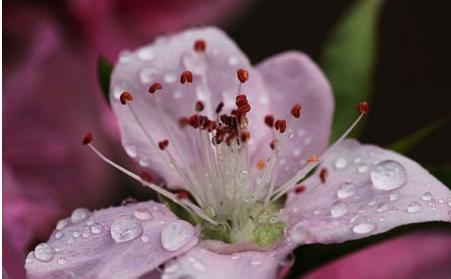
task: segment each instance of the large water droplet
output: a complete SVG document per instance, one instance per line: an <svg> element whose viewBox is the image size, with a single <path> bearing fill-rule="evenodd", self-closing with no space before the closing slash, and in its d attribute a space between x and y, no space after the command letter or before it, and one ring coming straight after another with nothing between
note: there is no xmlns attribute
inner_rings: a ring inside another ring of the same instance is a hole
<svg viewBox="0 0 451 279"><path fill-rule="evenodd" d="M138 220L131 216L122 216L115 219L111 225L110 233L114 241L119 243L124 242L130 241L138 237L142 234L143 230L141 225Z"/></svg>
<svg viewBox="0 0 451 279"><path fill-rule="evenodd" d="M227 60L228 64L231 66L236 66L239 62L238 58L234 56L229 56Z"/></svg>
<svg viewBox="0 0 451 279"><path fill-rule="evenodd" d="M61 219L63 220L59 220L56 226L56 230L61 230L65 228L66 226L67 228L68 222L66 219Z"/></svg>
<svg viewBox="0 0 451 279"><path fill-rule="evenodd" d="M185 246L193 237L195 233L194 227L186 221L180 220L175 220L166 225L163 229L161 233L161 241L162 245L166 250L171 251L175 251Z"/></svg>
<svg viewBox="0 0 451 279"><path fill-rule="evenodd" d="M376 224L373 223L367 220L363 220L359 222L352 227L352 231L356 234L366 234L370 233L376 229Z"/></svg>
<svg viewBox="0 0 451 279"><path fill-rule="evenodd" d="M334 167L337 169L342 169L346 168L347 164L347 159L343 157L340 157L336 159L334 163Z"/></svg>
<svg viewBox="0 0 451 279"><path fill-rule="evenodd" d="M133 214L135 218L139 220L146 221L151 220L153 217L152 213L146 208L137 208Z"/></svg>
<svg viewBox="0 0 451 279"><path fill-rule="evenodd" d="M306 228L303 221L302 223L302 221L297 224L291 229L289 237L293 242L298 243L302 243L309 239L310 238L310 234L308 230Z"/></svg>
<svg viewBox="0 0 451 279"><path fill-rule="evenodd" d="M71 219L72 223L76 224L83 221L90 215L90 211L88 209L84 208L78 208L74 210L71 215Z"/></svg>
<svg viewBox="0 0 451 279"><path fill-rule="evenodd" d="M124 146L126 152L130 157L135 158L137 157L137 151L135 146L131 145L130 146L129 144Z"/></svg>
<svg viewBox="0 0 451 279"><path fill-rule="evenodd" d="M385 160L376 164L375 168L371 172L371 180L375 188L382 190L393 190L398 188L402 186L406 181L407 174L405 168L399 163L395 161L391 160Z"/></svg>
<svg viewBox="0 0 451 279"><path fill-rule="evenodd" d="M427 201L431 200L433 196L431 192L425 192L422 196L422 200Z"/></svg>
<svg viewBox="0 0 451 279"><path fill-rule="evenodd" d="M152 47L143 47L145 48L141 48L137 53L138 57L142 60L146 60L149 61L153 59L154 57L154 52Z"/></svg>
<svg viewBox="0 0 451 279"><path fill-rule="evenodd" d="M332 206L330 210L331 214L332 217L336 218L340 217L344 215L348 212L347 204L345 202L341 201L336 201Z"/></svg>
<svg viewBox="0 0 451 279"><path fill-rule="evenodd" d="M175 82L177 78L175 74L171 72L164 74L164 82L168 84L174 83Z"/></svg>
<svg viewBox="0 0 451 279"><path fill-rule="evenodd" d="M59 239L63 237L64 235L64 233L60 231L59 231L55 233L54 237L55 239Z"/></svg>
<svg viewBox="0 0 451 279"><path fill-rule="evenodd" d="M411 202L408 206L407 209L407 211L410 213L417 213L421 211L422 209L422 207L420 203L416 201Z"/></svg>
<svg viewBox="0 0 451 279"><path fill-rule="evenodd" d="M55 252L54 250L49 244L45 243L40 243L35 247L34 254L37 259L44 262L48 262L52 260L54 256Z"/></svg>
<svg viewBox="0 0 451 279"><path fill-rule="evenodd" d="M349 182L346 182L342 184L337 191L337 197L341 199L344 199L353 196L355 192L355 186L353 183Z"/></svg>

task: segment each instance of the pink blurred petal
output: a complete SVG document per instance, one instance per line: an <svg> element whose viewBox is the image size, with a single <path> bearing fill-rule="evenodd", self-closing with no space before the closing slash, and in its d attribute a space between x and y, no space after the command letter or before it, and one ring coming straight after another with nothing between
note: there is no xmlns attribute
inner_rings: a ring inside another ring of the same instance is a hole
<svg viewBox="0 0 451 279"><path fill-rule="evenodd" d="M178 219L163 205L150 201L125 206L105 209L90 213L87 218L77 222L72 213L71 218L64 219L69 225L59 230L54 230L47 243L54 254L43 261L39 259L38 248L27 256L26 267L28 278L63 278L70 275L79 278L135 278L150 272L169 259L185 252L197 244L197 239L194 229L189 223L183 222L192 228L193 234L189 236L179 249L169 251L162 246L162 232L167 225ZM125 225L121 234L114 234L111 230L121 218L127 218L135 227Z"/></svg>
<svg viewBox="0 0 451 279"><path fill-rule="evenodd" d="M282 146L280 151L281 161L278 171L277 185L281 185L285 182L304 166L308 157L312 155L320 155L327 147L334 107L332 92L328 81L318 66L304 53L292 51L271 57L257 65L257 69L262 75L268 90L270 98L268 101L271 105L271 109L276 119L284 118L288 120L289 126L286 133L289 134ZM300 119L294 119L291 115L291 109L296 104L300 104L302 108ZM269 151L268 145L272 139L269 134L265 139L262 150Z"/></svg>
<svg viewBox="0 0 451 279"><path fill-rule="evenodd" d="M363 237L384 232L401 225L413 223L432 221L450 221L450 208L447 203L451 198L451 193L449 189L425 170L417 163L397 153L371 145L362 145L354 140L345 140L329 153L319 169L328 168L329 176L324 184L320 182L318 171L305 181L307 191L299 194L293 193L289 197L287 213L291 216L292 233L301 232L305 235L305 242L334 243ZM406 176L405 184L393 190L383 190L375 188L370 179L370 175L377 163L386 160L392 160L397 162L405 168ZM342 184L352 182L348 189L343 192ZM337 169L337 160L346 160L346 166L338 164ZM424 199L424 195L430 192L433 198Z"/></svg>
<svg viewBox="0 0 451 279"><path fill-rule="evenodd" d="M416 233L400 237L386 241L367 248L330 263L307 275L302 278L309 279L313 279L328 278L333 279L356 278L362 278L383 279L387 278L408 279L443 279L450 278L451 274L451 267L450 263L451 255L451 237L450 233L430 232L424 233Z"/></svg>
<svg viewBox="0 0 451 279"><path fill-rule="evenodd" d="M185 278L210 279L208 278L223 279L230 279L239 277L242 278L255 279L276 278L283 265L284 259L291 250L289 246L281 245L278 249L266 252L256 251L239 252L231 254L220 254L212 252L203 248L197 247L189 251L189 252L173 261L166 264L162 277L168 279Z"/></svg>
<svg viewBox="0 0 451 279"><path fill-rule="evenodd" d="M124 51L121 55L112 75L112 82L110 95L113 108L117 116L122 133L122 141L128 153L144 166L149 166L165 178L168 184L177 186L181 185L168 164L164 164L160 154L164 155L156 146L151 144L131 113L128 107L121 104L119 100L120 95L124 90L132 92L134 100L130 103L145 129L153 138L156 143L164 139L171 140L168 150L173 154L177 154L173 148L177 144L186 164L191 167L196 158L196 153L191 146L188 136L194 134L191 126L184 129L179 129L179 118L193 114L196 101L201 98L205 105L205 112L211 112L210 118L214 118L215 107L221 102L225 102L224 111L228 112L235 107L235 97L238 92L239 83L236 72L239 67L248 69L250 76L249 80L242 86L243 91L247 93L250 104L258 104L258 98L265 97L266 92L259 74L253 70L247 58L224 32L214 27L194 28L172 36L161 37L152 44L141 48L133 52ZM250 130L252 137L257 141L267 130L264 126L262 118L268 107L267 103L254 106L249 114ZM175 141L165 131L162 118L154 103L156 97L160 99L161 108ZM186 70L193 71L194 79L192 84L181 84L179 81L181 73ZM194 42L199 39L205 40L207 47L206 53L198 54L193 49ZM155 94L148 94L148 87L158 81L162 86L162 90L158 90ZM251 153L255 146L250 146ZM176 161L181 162L176 155Z"/></svg>

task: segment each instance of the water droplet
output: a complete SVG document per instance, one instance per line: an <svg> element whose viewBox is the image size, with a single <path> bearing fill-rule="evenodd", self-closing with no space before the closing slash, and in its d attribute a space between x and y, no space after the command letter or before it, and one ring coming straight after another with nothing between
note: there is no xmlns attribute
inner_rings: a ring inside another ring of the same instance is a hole
<svg viewBox="0 0 451 279"><path fill-rule="evenodd" d="M406 181L407 176L405 168L399 163L395 161L391 160L385 160L376 164L375 168L371 172L371 180L375 188L381 190L393 190L398 188L402 186Z"/></svg>
<svg viewBox="0 0 451 279"><path fill-rule="evenodd" d="M165 83L170 84L175 82L177 78L175 74L171 72L167 73L166 73L163 78Z"/></svg>
<svg viewBox="0 0 451 279"><path fill-rule="evenodd" d="M153 68L144 68L139 72L139 76L140 80L143 84L147 85L153 81L158 73L157 69Z"/></svg>
<svg viewBox="0 0 451 279"><path fill-rule="evenodd" d="M64 258L59 258L57 261L58 264L63 265L67 262L66 261Z"/></svg>
<svg viewBox="0 0 451 279"><path fill-rule="evenodd" d="M302 151L302 149L300 148L295 148L293 152L293 156L295 157L299 157L301 155Z"/></svg>
<svg viewBox="0 0 451 279"><path fill-rule="evenodd" d="M63 220L59 220L56 226L56 230L61 230L67 227L68 223L69 222L65 219L61 219Z"/></svg>
<svg viewBox="0 0 451 279"><path fill-rule="evenodd" d="M257 266L261 265L261 261L256 260L252 260L254 261L251 261L251 265L253 266Z"/></svg>
<svg viewBox="0 0 451 279"><path fill-rule="evenodd" d="M171 251L175 251L183 247L194 237L195 231L192 225L185 221L181 220L175 220L166 225L163 229L161 233L161 241L162 245L166 250Z"/></svg>
<svg viewBox="0 0 451 279"><path fill-rule="evenodd" d="M288 136L289 139L293 139L295 134L294 135L294 131L291 129L290 128L287 132Z"/></svg>
<svg viewBox="0 0 451 279"><path fill-rule="evenodd" d="M422 196L422 200L427 201L431 200L433 196L431 192L425 192Z"/></svg>
<svg viewBox="0 0 451 279"><path fill-rule="evenodd" d="M141 238L142 242L146 243L150 240L149 236L145 235L141 236Z"/></svg>
<svg viewBox="0 0 451 279"><path fill-rule="evenodd" d="M40 243L35 247L34 254L37 259L44 262L48 262L52 260L54 256L55 252L54 250L49 244L45 243Z"/></svg>
<svg viewBox="0 0 451 279"><path fill-rule="evenodd" d="M68 244L70 244L74 243L74 239L73 238L69 238L67 241Z"/></svg>
<svg viewBox="0 0 451 279"><path fill-rule="evenodd" d="M80 237L81 233L80 235L80 232L76 231L74 232L73 232L72 236L76 238L79 237Z"/></svg>
<svg viewBox="0 0 451 279"><path fill-rule="evenodd" d="M346 168L347 164L347 159L343 157L340 157L336 159L334 163L334 167L337 169L342 169Z"/></svg>
<svg viewBox="0 0 451 279"><path fill-rule="evenodd" d="M81 222L85 220L90 214L90 212L88 209L84 208L78 208L74 210L71 215L71 219L72 223L76 224Z"/></svg>
<svg viewBox="0 0 451 279"><path fill-rule="evenodd" d="M367 172L369 169L368 165L364 164L363 165L359 165L357 168L357 173L361 174Z"/></svg>
<svg viewBox="0 0 451 279"><path fill-rule="evenodd" d="M260 96L258 99L258 103L261 105L265 105L269 103L269 98L266 96Z"/></svg>
<svg viewBox="0 0 451 279"><path fill-rule="evenodd" d="M128 63L131 59L131 55L129 51L124 51L120 53L118 61L120 62L118 63Z"/></svg>
<svg viewBox="0 0 451 279"><path fill-rule="evenodd" d="M89 232L83 232L82 237L84 238L88 238L90 236Z"/></svg>
<svg viewBox="0 0 451 279"><path fill-rule="evenodd" d="M95 223L94 222L93 220L89 220L86 224L87 226L91 226Z"/></svg>
<svg viewBox="0 0 451 279"><path fill-rule="evenodd" d="M59 239L63 237L64 235L64 233L60 231L59 231L55 233L54 237L55 239Z"/></svg>
<svg viewBox="0 0 451 279"><path fill-rule="evenodd" d="M195 270L200 272L204 272L206 269L205 265L199 261L196 260L192 262L192 266Z"/></svg>
<svg viewBox="0 0 451 279"><path fill-rule="evenodd" d="M332 217L337 218L345 215L348 211L347 205L345 202L341 201L336 201L332 206L330 210L331 214Z"/></svg>
<svg viewBox="0 0 451 279"><path fill-rule="evenodd" d="M392 195L391 193L389 197L390 201L395 201L399 199L399 194L397 193L393 193Z"/></svg>
<svg viewBox="0 0 451 279"><path fill-rule="evenodd" d="M154 57L154 52L152 48L153 47L146 47L139 49L137 53L138 57L142 60L146 60L149 61L153 59Z"/></svg>
<svg viewBox="0 0 451 279"><path fill-rule="evenodd" d="M232 260L236 260L240 258L240 254L236 254L238 253L232 255Z"/></svg>
<svg viewBox="0 0 451 279"><path fill-rule="evenodd" d="M421 211L422 209L422 207L420 203L416 201L414 201L410 203L407 208L407 212L410 213L417 213Z"/></svg>
<svg viewBox="0 0 451 279"><path fill-rule="evenodd" d="M362 162L362 159L359 157L355 157L357 158L353 158L355 159L353 160L355 164L358 164Z"/></svg>
<svg viewBox="0 0 451 279"><path fill-rule="evenodd" d="M141 225L138 220L131 216L121 216L114 220L111 226L110 232L112 237L114 241L119 243L124 242L130 241L137 238L142 234L143 230Z"/></svg>
<svg viewBox="0 0 451 279"><path fill-rule="evenodd" d="M97 224L93 224L90 228L91 232L94 234L98 234L102 232L102 230L103 230L101 225L96 223Z"/></svg>
<svg viewBox="0 0 451 279"><path fill-rule="evenodd" d="M337 191L337 197L341 199L345 199L350 197L354 195L355 191L355 186L354 184L349 182L346 182L342 184Z"/></svg>
<svg viewBox="0 0 451 279"><path fill-rule="evenodd" d="M239 62L238 58L234 56L229 56L227 61L230 66L236 66Z"/></svg>
<svg viewBox="0 0 451 279"><path fill-rule="evenodd" d="M370 233L376 229L376 225L373 223L368 221L364 221L358 223L352 227L352 231L356 234L366 234Z"/></svg>
<svg viewBox="0 0 451 279"><path fill-rule="evenodd" d="M135 146L131 145L125 145L124 147L127 154L132 158L136 158L137 156L137 151Z"/></svg>
<svg viewBox="0 0 451 279"><path fill-rule="evenodd" d="M379 214L380 213L384 212L388 210L388 205L386 203L382 203L378 205L376 210Z"/></svg>
<svg viewBox="0 0 451 279"><path fill-rule="evenodd" d="M153 217L152 213L146 208L137 208L133 214L136 219L143 221L147 221L152 219Z"/></svg>
<svg viewBox="0 0 451 279"><path fill-rule="evenodd" d="M310 234L309 232L304 225L304 223L302 222L300 222L294 226L290 232L289 238L296 243L302 243L306 241L306 240L310 238Z"/></svg>
<svg viewBox="0 0 451 279"><path fill-rule="evenodd" d="M182 61L185 68L190 70L193 74L202 75L207 69L207 65L206 60L204 55L196 53L189 52L184 55L183 54Z"/></svg>
<svg viewBox="0 0 451 279"><path fill-rule="evenodd" d="M174 91L174 93L172 95L173 99L178 100L176 99L180 99L183 95L183 92L181 91Z"/></svg>

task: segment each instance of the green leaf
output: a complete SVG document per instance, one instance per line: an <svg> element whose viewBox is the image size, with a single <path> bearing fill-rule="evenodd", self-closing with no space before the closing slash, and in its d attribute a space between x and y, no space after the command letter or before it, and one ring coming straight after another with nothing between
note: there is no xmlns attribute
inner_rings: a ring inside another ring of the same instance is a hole
<svg viewBox="0 0 451 279"><path fill-rule="evenodd" d="M449 188L451 189L451 166L443 166L445 167L441 167L429 168L429 169L433 175Z"/></svg>
<svg viewBox="0 0 451 279"><path fill-rule="evenodd" d="M169 208L177 217L190 223L194 226L201 223L202 219L196 215L194 215L189 212L179 205L171 200L159 194L158 196L159 200Z"/></svg>
<svg viewBox="0 0 451 279"><path fill-rule="evenodd" d="M113 64L106 58L102 56L99 56L97 60L97 72L99 85L104 97L109 104L109 90L111 78L111 74L113 69Z"/></svg>
<svg viewBox="0 0 451 279"><path fill-rule="evenodd" d="M411 134L388 145L387 148L398 152L404 154L408 152L419 143L425 139L431 134L440 128L445 124L451 119L451 114L443 118L435 121L426 126L421 128L417 130Z"/></svg>
<svg viewBox="0 0 451 279"><path fill-rule="evenodd" d="M370 97L370 80L372 76L372 67L374 63L375 50L376 23L380 5L382 1L374 0L358 0L342 15L327 41L319 62L330 81L335 95L336 107L332 133L332 140L337 139L346 129L356 117L358 103L363 100L369 101ZM353 135L357 136L359 128Z"/></svg>

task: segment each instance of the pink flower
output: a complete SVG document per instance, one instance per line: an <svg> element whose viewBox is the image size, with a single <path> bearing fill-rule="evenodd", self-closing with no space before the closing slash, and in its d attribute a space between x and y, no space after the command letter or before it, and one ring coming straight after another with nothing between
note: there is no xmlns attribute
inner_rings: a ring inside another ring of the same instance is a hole
<svg viewBox="0 0 451 279"><path fill-rule="evenodd" d="M124 148L139 164L158 172L172 190L178 188L186 191L176 195L163 186L154 184L110 161L95 147L89 134L84 142L105 161L190 213L191 223L180 219L165 206L151 201L91 212L85 209L74 210L70 218L61 220L47 243L40 243L27 258L26 267L29 278L60 278L66 276L89 278L137 278L144 275L156 275L155 270L164 263L162 278L196 277L201 278L276 278L281 261L298 245L313 243L337 243L385 232L403 224L430 221L449 221L449 207L446 201L451 198L451 193L446 187L415 162L396 153L371 145L363 145L354 140L340 140L326 150L333 109L333 101L329 84L317 66L304 54L296 52L280 54L261 63L254 68L233 42L220 30L210 27L192 29L172 36L161 37L152 44L134 51L123 51L112 75L111 102L120 126ZM348 133L367 112L367 104L361 103L359 116L343 137ZM314 168L318 167L311 176L305 179Z"/></svg>

